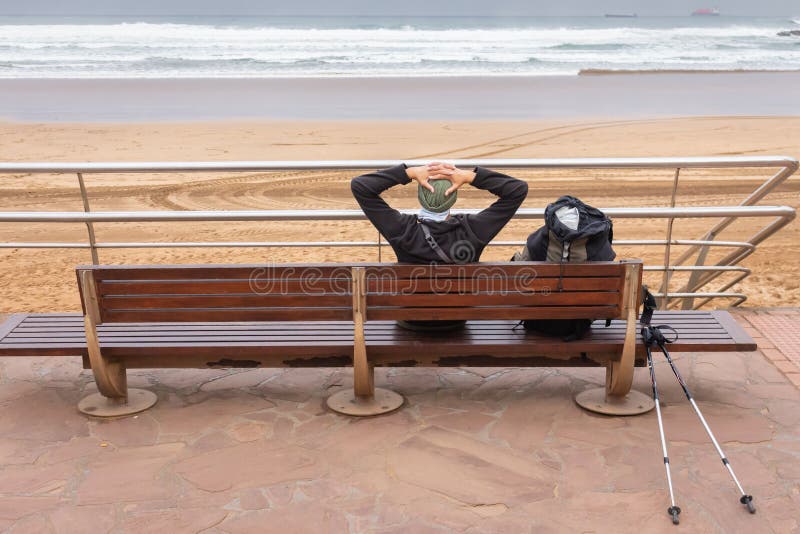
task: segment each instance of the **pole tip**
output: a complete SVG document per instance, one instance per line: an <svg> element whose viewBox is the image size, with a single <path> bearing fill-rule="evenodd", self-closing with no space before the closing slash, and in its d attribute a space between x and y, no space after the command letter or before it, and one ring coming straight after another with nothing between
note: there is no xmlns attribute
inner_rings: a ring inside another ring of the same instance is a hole
<svg viewBox="0 0 800 534"><path fill-rule="evenodd" d="M681 511L680 507L675 506L671 506L673 507L668 508L668 513L671 515L673 524L678 525L679 523L679 515Z"/></svg>
<svg viewBox="0 0 800 534"><path fill-rule="evenodd" d="M755 505L753 503L753 497L750 495L744 495L740 498L740 502L746 506L748 510L753 515L756 511Z"/></svg>

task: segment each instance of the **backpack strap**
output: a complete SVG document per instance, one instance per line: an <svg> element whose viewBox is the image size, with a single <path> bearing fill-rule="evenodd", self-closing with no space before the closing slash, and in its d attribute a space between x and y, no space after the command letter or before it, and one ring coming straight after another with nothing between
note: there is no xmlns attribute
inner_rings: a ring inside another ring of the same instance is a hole
<svg viewBox="0 0 800 534"><path fill-rule="evenodd" d="M653 314L656 308L656 301L654 296L650 292L647 287L643 285L643 311L640 318L642 340L647 347L657 345L666 354L667 350L663 344L675 342L679 336L678 332L674 327L665 324L657 325L652 325L651 322ZM671 332L672 337L668 337L664 335L664 331Z"/></svg>
<svg viewBox="0 0 800 534"><path fill-rule="evenodd" d="M426 241L443 262L450 264L454 263L450 258L441 248L435 240L431 234L430 230L427 225L423 222L418 220L418 223L421 225Z"/></svg>
<svg viewBox="0 0 800 534"><path fill-rule="evenodd" d="M565 262L569 262L570 255L572 242L570 241L563 241L562 244L562 249L559 263L560 265L559 272L559 276L557 288L559 292L563 291L563 286L564 266Z"/></svg>
<svg viewBox="0 0 800 534"><path fill-rule="evenodd" d="M643 310L640 319L640 324L643 326L649 326L651 322L653 314L656 308L656 300L646 285L642 285L643 295Z"/></svg>

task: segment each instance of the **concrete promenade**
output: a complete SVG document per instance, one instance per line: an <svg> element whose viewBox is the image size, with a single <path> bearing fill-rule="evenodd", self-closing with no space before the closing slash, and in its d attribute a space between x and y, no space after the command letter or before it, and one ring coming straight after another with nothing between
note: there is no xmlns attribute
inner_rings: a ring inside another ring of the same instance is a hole
<svg viewBox="0 0 800 534"><path fill-rule="evenodd" d="M86 418L75 409L78 399L95 389L90 371L82 370L79 358L0 358L0 532L27 533L131 532L136 533L491 533L626 532L787 533L800 531L800 309L734 309L733 314L758 342L760 352L679 354L676 361L746 490L753 495L759 512L750 516L740 504L733 484L662 357L656 361L678 504L683 510L680 528L672 525L666 512L669 504L655 413L625 419L587 414L574 404L574 393L603 382L603 369L378 369L376 381L405 395L408 403L396 413L369 419L351 419L326 411L323 400L332 392L351 385L350 369L130 370L129 385L154 390L160 398L156 407L135 417L109 421ZM637 369L634 389L650 393L647 369Z"/></svg>

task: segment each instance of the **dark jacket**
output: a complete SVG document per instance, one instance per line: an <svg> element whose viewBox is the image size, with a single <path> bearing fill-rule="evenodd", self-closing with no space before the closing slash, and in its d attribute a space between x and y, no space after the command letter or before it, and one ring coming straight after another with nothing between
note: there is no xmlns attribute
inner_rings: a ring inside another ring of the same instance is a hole
<svg viewBox="0 0 800 534"><path fill-rule="evenodd" d="M476 214L457 214L442 222L425 222L438 245L454 262L461 263L478 261L485 247L513 216L526 197L528 189L526 182L477 166L474 170L476 175L471 185L476 188L486 190L500 197L489 207ZM363 175L353 179L351 183L352 192L365 214L393 248L399 262L416 263L442 263L441 259L428 243L416 215L404 214L390 207L380 196L382 192L398 184L407 184L411 181L406 174L406 164L401 164L390 168Z"/></svg>

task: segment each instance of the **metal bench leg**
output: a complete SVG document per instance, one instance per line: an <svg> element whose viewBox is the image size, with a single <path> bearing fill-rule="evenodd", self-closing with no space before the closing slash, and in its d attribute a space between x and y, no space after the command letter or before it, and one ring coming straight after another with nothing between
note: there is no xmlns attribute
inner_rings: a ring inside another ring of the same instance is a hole
<svg viewBox="0 0 800 534"><path fill-rule="evenodd" d="M619 360L610 361L606 368L606 384L604 388L595 388L584 391L575 397L576 402L585 409L597 413L609 415L636 415L648 412L654 408L654 402L649 396L631 389L633 377L636 348L636 328L638 305L638 289L640 285L640 265L636 264L626 265L624 307L622 316L626 318L626 333L622 353Z"/></svg>
<svg viewBox="0 0 800 534"><path fill-rule="evenodd" d="M81 289L83 293L86 312L84 318L88 355L94 377L99 391L84 398L78 404L79 412L98 417L116 417L138 413L154 405L157 400L156 394L146 390L127 388L126 368L123 362L109 360L101 352L96 328L100 316L92 273L84 270L81 274Z"/></svg>
<svg viewBox="0 0 800 534"><path fill-rule="evenodd" d="M354 386L353 391L344 390L330 396L327 401L327 405L334 411L342 414L354 416L371 416L391 412L401 407L404 401L402 396L390 390L374 387L374 367L368 361L365 342L364 325L366 302L364 267L353 267L353 308L354 330L354 352L353 356Z"/></svg>

